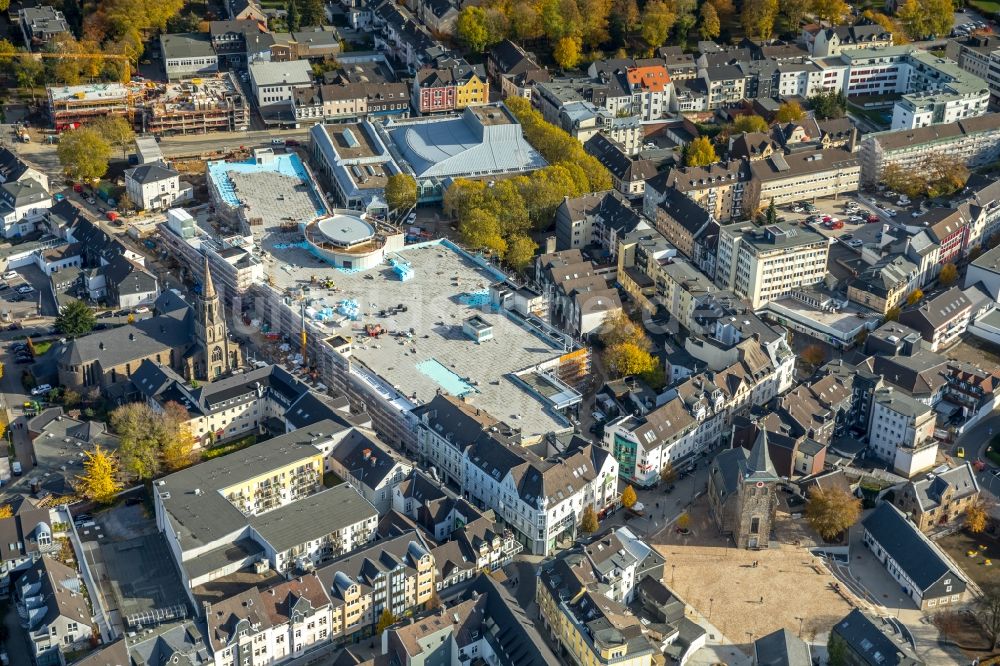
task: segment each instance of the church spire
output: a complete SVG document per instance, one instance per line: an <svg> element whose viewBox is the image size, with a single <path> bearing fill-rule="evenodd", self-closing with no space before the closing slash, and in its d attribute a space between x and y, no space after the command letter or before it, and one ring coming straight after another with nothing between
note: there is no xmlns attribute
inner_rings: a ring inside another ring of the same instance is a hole
<svg viewBox="0 0 1000 666"><path fill-rule="evenodd" d="M202 297L207 300L215 297L216 296L211 276L209 265L209 260L206 253L204 256L204 277L202 293Z"/></svg>
<svg viewBox="0 0 1000 666"><path fill-rule="evenodd" d="M757 423L758 435L746 461L745 476L746 480L773 480L778 478L777 474L769 455L766 429L763 423Z"/></svg>

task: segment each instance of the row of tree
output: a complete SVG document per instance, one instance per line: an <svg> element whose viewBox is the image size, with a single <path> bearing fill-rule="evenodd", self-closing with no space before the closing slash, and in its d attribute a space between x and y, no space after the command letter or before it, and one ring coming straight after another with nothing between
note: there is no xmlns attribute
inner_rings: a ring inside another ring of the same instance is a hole
<svg viewBox="0 0 1000 666"><path fill-rule="evenodd" d="M548 166L529 175L502 179L491 183L475 180L459 179L448 188L444 200L444 208L458 220L458 230L465 245L492 253L518 269L523 269L531 260L538 246L530 237L531 230L543 230L551 225L556 209L566 196L574 197L589 192L611 189L611 175L596 159L586 153L579 142L561 129L550 124L524 98L507 99L507 106L518 120L527 139L549 162Z"/></svg>
<svg viewBox="0 0 1000 666"><path fill-rule="evenodd" d="M927 156L919 164L905 167L896 163L886 165L881 175L881 181L891 190L904 194L912 198L919 196L938 197L951 195L964 187L970 175L969 170L961 158L943 153L935 153Z"/></svg>

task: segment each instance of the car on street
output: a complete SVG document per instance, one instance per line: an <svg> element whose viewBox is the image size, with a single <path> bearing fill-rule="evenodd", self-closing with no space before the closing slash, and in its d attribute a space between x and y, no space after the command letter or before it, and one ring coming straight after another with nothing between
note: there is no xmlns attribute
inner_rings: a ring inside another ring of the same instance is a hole
<svg viewBox="0 0 1000 666"><path fill-rule="evenodd" d="M853 239L848 243L850 247L854 248L858 248L862 246L864 242L860 239Z"/></svg>
<svg viewBox="0 0 1000 666"><path fill-rule="evenodd" d="M885 211L888 216L891 217L896 217L897 213L896 211L890 209Z"/></svg>
<svg viewBox="0 0 1000 666"><path fill-rule="evenodd" d="M142 314L150 312L149 307L145 306L141 306L135 309L135 314Z"/></svg>
<svg viewBox="0 0 1000 666"><path fill-rule="evenodd" d="M36 396L44 395L53 389L50 384L41 384L31 390L31 395Z"/></svg>
<svg viewBox="0 0 1000 666"><path fill-rule="evenodd" d="M94 205L97 203L96 202L95 198L91 197L87 198L87 203L89 203L90 205Z"/></svg>
<svg viewBox="0 0 1000 666"><path fill-rule="evenodd" d="M23 472L22 464L18 461L13 461L11 465L11 469L15 476L21 476Z"/></svg>
<svg viewBox="0 0 1000 666"><path fill-rule="evenodd" d="M845 242L850 240L853 238L853 234L849 233L841 235L839 240L845 241Z"/></svg>
<svg viewBox="0 0 1000 666"><path fill-rule="evenodd" d="M956 456L959 458L964 458L965 456L965 451L964 447L958 447L956 451Z"/></svg>

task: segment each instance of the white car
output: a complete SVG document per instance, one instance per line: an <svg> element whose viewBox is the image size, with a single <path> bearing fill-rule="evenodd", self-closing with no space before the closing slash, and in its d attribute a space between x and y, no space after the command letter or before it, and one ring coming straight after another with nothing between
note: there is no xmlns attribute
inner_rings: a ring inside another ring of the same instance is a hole
<svg viewBox="0 0 1000 666"><path fill-rule="evenodd" d="M886 214L890 217L895 217L897 214L897 212L893 210L885 210Z"/></svg>
<svg viewBox="0 0 1000 666"><path fill-rule="evenodd" d="M848 217L848 221L852 222L853 223L858 223L863 222L863 218L859 216L855 215L852 215Z"/></svg>
<svg viewBox="0 0 1000 666"><path fill-rule="evenodd" d="M43 395L47 393L52 390L51 385L47 384L43 384L38 386L31 390L31 394L34 396L38 396Z"/></svg>
<svg viewBox="0 0 1000 666"><path fill-rule="evenodd" d="M15 271L8 271L4 273L3 272L2 279L7 280L13 279L17 277L18 277L18 273Z"/></svg>
<svg viewBox="0 0 1000 666"><path fill-rule="evenodd" d="M21 294L25 294L30 293L34 291L34 288L30 285L26 284L17 288L17 292Z"/></svg>
<svg viewBox="0 0 1000 666"><path fill-rule="evenodd" d="M150 312L149 307L145 306L141 306L135 309L135 314L142 314Z"/></svg>
<svg viewBox="0 0 1000 666"><path fill-rule="evenodd" d="M863 241L860 239L852 239L848 244L850 247L855 248L861 247L863 245Z"/></svg>

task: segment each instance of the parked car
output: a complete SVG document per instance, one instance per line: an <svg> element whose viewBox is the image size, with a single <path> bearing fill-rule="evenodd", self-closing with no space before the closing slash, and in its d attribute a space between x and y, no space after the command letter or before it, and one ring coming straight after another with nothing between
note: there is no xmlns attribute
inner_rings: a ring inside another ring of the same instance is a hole
<svg viewBox="0 0 1000 666"><path fill-rule="evenodd" d="M7 271L1 276L3 280L8 280L13 279L18 277L18 273L15 271Z"/></svg>
<svg viewBox="0 0 1000 666"><path fill-rule="evenodd" d="M94 205L96 204L96 199L92 197L88 197L90 198L87 198L87 203Z"/></svg>
<svg viewBox="0 0 1000 666"><path fill-rule="evenodd" d="M13 461L11 465L11 470L15 476L21 476L23 472L23 469L21 465L20 461Z"/></svg>
<svg viewBox="0 0 1000 666"><path fill-rule="evenodd" d="M854 239L849 242L849 246L853 248L857 248L862 246L864 242L860 239Z"/></svg>
<svg viewBox="0 0 1000 666"><path fill-rule="evenodd" d="M31 293L35 289L30 285L26 284L18 287L17 289L18 293L23 294Z"/></svg>
<svg viewBox="0 0 1000 666"><path fill-rule="evenodd" d="M853 234L849 233L840 236L840 240L845 242L850 240L853 238Z"/></svg>
<svg viewBox="0 0 1000 666"><path fill-rule="evenodd" d="M885 211L888 216L891 217L896 217L897 213L896 211L890 209Z"/></svg>
<svg viewBox="0 0 1000 666"><path fill-rule="evenodd" d="M142 314L147 313L150 311L149 307L145 306L141 306L135 309L135 314Z"/></svg>
<svg viewBox="0 0 1000 666"><path fill-rule="evenodd" d="M43 384L36 387L31 390L31 395L36 396L44 395L45 394L52 390L52 386L48 384Z"/></svg>

